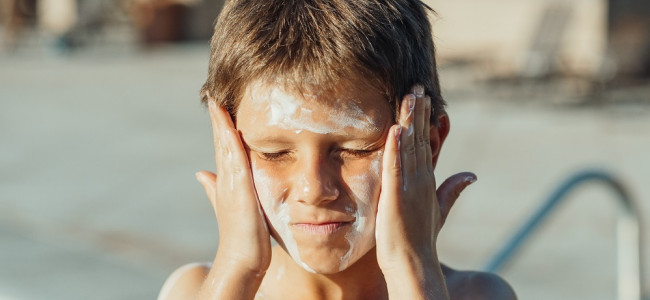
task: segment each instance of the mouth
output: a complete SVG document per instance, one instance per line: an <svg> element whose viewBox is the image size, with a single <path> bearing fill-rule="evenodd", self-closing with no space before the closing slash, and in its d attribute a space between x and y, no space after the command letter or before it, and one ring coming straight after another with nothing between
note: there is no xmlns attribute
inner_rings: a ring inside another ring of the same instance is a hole
<svg viewBox="0 0 650 300"><path fill-rule="evenodd" d="M329 235L334 233L338 231L351 224L351 222L325 222L317 224L311 223L299 223L293 224L293 226L307 233L317 235Z"/></svg>

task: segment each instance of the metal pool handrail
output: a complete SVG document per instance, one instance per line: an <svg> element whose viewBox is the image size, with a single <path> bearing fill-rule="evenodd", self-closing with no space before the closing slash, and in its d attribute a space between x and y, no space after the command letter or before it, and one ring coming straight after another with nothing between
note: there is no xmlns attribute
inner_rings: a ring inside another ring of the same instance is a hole
<svg viewBox="0 0 650 300"><path fill-rule="evenodd" d="M520 229L485 266L484 270L491 272L499 272L512 259L521 246L542 223L561 201L566 199L567 194L581 184L594 181L609 186L617 195L618 204L617 227L618 300L647 299L642 296L644 289L642 279L641 240L641 231L640 216L634 202L619 180L615 178L607 172L595 170L586 170L578 173L569 178L553 192L547 200L528 220Z"/></svg>

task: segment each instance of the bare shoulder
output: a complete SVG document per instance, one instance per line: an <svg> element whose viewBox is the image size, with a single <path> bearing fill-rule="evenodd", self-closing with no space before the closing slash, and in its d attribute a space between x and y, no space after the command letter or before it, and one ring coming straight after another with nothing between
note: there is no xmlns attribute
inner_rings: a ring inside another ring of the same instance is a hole
<svg viewBox="0 0 650 300"><path fill-rule="evenodd" d="M515 292L507 282L496 274L484 272L470 271L461 271L455 270L443 265L442 267L446 280L448 290L450 295L450 299L455 300L506 300L517 299Z"/></svg>
<svg viewBox="0 0 650 300"><path fill-rule="evenodd" d="M180 267L173 272L165 281L158 296L158 300L190 299L194 297L199 290L211 268L211 263L191 263Z"/></svg>

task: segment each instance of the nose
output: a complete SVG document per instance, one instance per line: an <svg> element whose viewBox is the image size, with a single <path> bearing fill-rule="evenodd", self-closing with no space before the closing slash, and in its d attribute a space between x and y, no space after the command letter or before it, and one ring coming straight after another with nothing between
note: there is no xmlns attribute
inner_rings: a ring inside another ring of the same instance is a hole
<svg viewBox="0 0 650 300"><path fill-rule="evenodd" d="M294 190L297 201L305 204L316 205L320 205L338 199L340 192L336 185L337 171L334 163L329 163L323 160L319 157L314 157L303 161L298 168L300 169L296 174Z"/></svg>

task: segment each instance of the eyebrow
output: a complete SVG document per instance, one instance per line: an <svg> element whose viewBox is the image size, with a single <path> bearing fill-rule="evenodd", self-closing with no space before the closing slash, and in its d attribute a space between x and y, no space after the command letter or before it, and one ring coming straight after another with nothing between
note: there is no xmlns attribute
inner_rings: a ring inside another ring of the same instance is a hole
<svg viewBox="0 0 650 300"><path fill-rule="evenodd" d="M255 146L270 146L289 145L293 145L294 143L288 140L281 136L280 137L274 136L266 136L258 138L254 137L250 137L246 139L242 139L243 144L247 147L251 143L255 144Z"/></svg>
<svg viewBox="0 0 650 300"><path fill-rule="evenodd" d="M379 136L370 136L354 138L344 138L351 136L343 134L334 135L333 143L353 145L352 148L373 149L385 145L385 139L383 135ZM258 139L254 138L255 137L243 141L244 147L256 151L268 150L259 148L266 148L264 147L276 148L291 147L295 145L294 142L286 139L282 136L265 136ZM253 144L252 148L250 144Z"/></svg>

